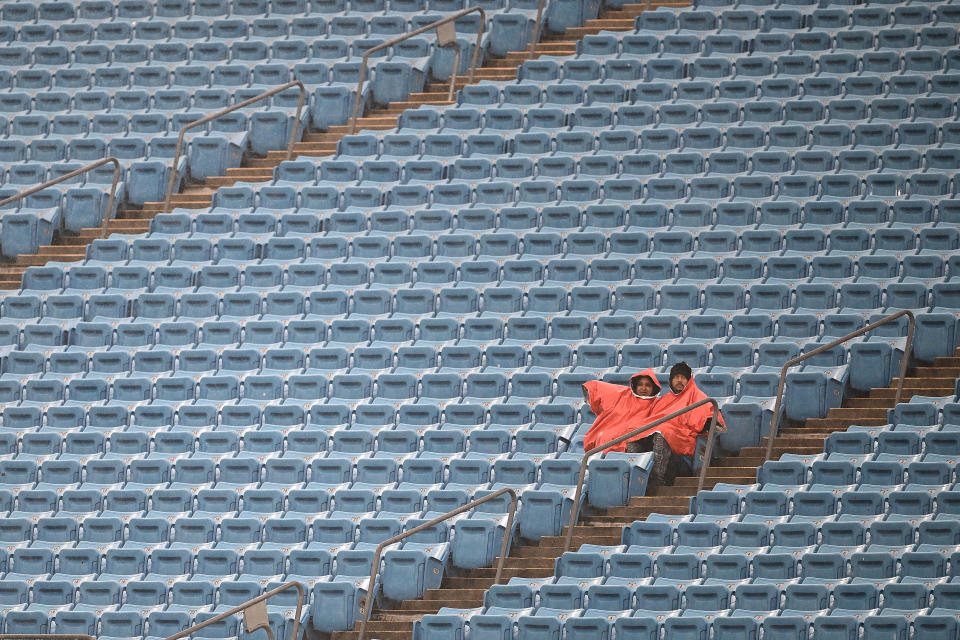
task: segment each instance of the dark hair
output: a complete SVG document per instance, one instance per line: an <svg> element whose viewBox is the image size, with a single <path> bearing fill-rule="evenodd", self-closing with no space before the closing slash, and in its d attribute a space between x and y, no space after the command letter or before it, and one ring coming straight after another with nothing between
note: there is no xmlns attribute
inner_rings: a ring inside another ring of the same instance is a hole
<svg viewBox="0 0 960 640"><path fill-rule="evenodd" d="M671 380L678 375L682 375L688 379L692 379L692 370L686 362L682 361L672 365L669 373L669 377Z"/></svg>

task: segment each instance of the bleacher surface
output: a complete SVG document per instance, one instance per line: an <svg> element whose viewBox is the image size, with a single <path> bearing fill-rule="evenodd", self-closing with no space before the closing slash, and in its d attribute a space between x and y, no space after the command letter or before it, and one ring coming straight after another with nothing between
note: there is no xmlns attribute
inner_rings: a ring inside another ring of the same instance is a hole
<svg viewBox="0 0 960 640"><path fill-rule="evenodd" d="M896 380L903 357L928 364L960 347L960 3L700 0L690 7L644 11L630 30L586 34L574 55L530 58L512 81L482 81L460 88L455 104L405 110L394 128L346 135L333 156L300 156L277 165L272 181L220 187L207 210L179 209L154 216L145 234L117 234L90 242L84 260L29 267L19 288L0 295L0 632L165 638L291 580L307 586L303 626L333 636L354 628L364 597L393 610L456 577L493 566L505 535L517 546L560 535L569 518L591 413L580 388L589 379L620 382L651 366L664 384L671 365L686 360L700 389L720 402L728 432L717 439L718 455L733 456L766 443L783 363L903 308L917 316L912 352L906 355L907 317L811 358L788 374L780 423L800 426ZM820 454L788 453L758 468L755 485L720 483L690 499L689 515L661 514L624 526L620 545L586 544L557 558L551 577L514 577L485 591L482 607L443 608L412 626L417 640L659 639L826 640L957 638L960 631L960 382L945 368L952 394L909 393L884 418L831 433ZM399 101L467 70L480 14L457 20L461 68L431 34L405 41L372 60L369 81L354 95L364 51L470 5L486 10L480 60L498 60L533 37L537 2L433 0L20 0L0 5L0 200L110 154L122 160L119 209L162 200L180 127L294 78L306 84L310 100L295 123L296 89L216 120L188 137L177 186L219 175L286 142L294 126L319 132L346 124L355 98L368 109ZM110 166L16 202L0 215L0 253L10 259L104 221ZM589 463L583 512L594 515L645 494L652 453L596 455ZM508 531L506 495L386 550L377 583L368 581L378 543L505 486L517 490L520 510ZM597 16L597 5L551 0L543 32L556 34ZM266 603L276 639L290 636L296 600L289 592ZM209 637L267 638L233 618L202 631Z"/></svg>

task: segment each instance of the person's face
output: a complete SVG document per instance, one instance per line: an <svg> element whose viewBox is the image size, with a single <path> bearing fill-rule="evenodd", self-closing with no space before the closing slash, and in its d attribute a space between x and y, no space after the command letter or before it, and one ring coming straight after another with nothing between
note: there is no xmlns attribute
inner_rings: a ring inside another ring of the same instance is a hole
<svg viewBox="0 0 960 640"><path fill-rule="evenodd" d="M635 394L642 396L652 396L654 393L654 388L652 382L648 377L644 376L635 381L633 386Z"/></svg>
<svg viewBox="0 0 960 640"><path fill-rule="evenodd" d="M674 376L670 380L670 385L673 392L678 394L684 390L690 379L684 375L679 374Z"/></svg>

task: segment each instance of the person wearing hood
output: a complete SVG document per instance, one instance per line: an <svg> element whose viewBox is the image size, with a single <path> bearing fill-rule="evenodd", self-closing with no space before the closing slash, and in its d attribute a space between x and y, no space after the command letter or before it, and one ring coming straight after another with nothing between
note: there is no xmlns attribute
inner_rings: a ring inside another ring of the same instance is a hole
<svg viewBox="0 0 960 640"><path fill-rule="evenodd" d="M636 440L628 441L626 449L627 453L652 451L654 455L654 467L650 476L655 484L671 486L678 470L676 456L694 456L696 449L696 438L708 429L713 413L711 405L703 405L639 435ZM656 399L655 405L647 416L647 423L675 412L707 397L696 385L692 378L692 369L684 362L679 362L672 367L669 374L669 391ZM718 426L721 431L726 430L722 418L718 417Z"/></svg>
<svg viewBox="0 0 960 640"><path fill-rule="evenodd" d="M631 376L629 387L597 380L589 381L583 385L584 399L597 417L584 438L584 449L589 450L599 445L614 439L648 422L648 416L654 407L661 389L651 368ZM626 452L626 443L620 443L607 449L607 451Z"/></svg>

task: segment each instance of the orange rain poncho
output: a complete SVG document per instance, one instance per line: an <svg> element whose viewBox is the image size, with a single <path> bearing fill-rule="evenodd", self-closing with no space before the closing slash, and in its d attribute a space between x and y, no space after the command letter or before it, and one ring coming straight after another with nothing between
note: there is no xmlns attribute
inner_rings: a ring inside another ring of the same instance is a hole
<svg viewBox="0 0 960 640"><path fill-rule="evenodd" d="M673 452L679 455L694 455L696 448L696 438L704 429L707 422L713 415L712 405L705 404L639 435L637 439L647 437L658 431L663 435ZM677 411L707 397L696 385L692 378L679 394L670 391L656 399L656 403L645 421L648 423ZM722 417L718 415L718 425L724 425Z"/></svg>
<svg viewBox="0 0 960 640"><path fill-rule="evenodd" d="M583 384L588 393L590 407L597 417L584 439L584 449L589 450L615 438L650 421L648 416L655 405L660 388L652 368L646 370L631 377L631 386L635 379L646 375L652 381L655 391L654 395L647 397L638 396L633 392L632 387L595 380ZM626 442L608 448L607 451L625 452Z"/></svg>

